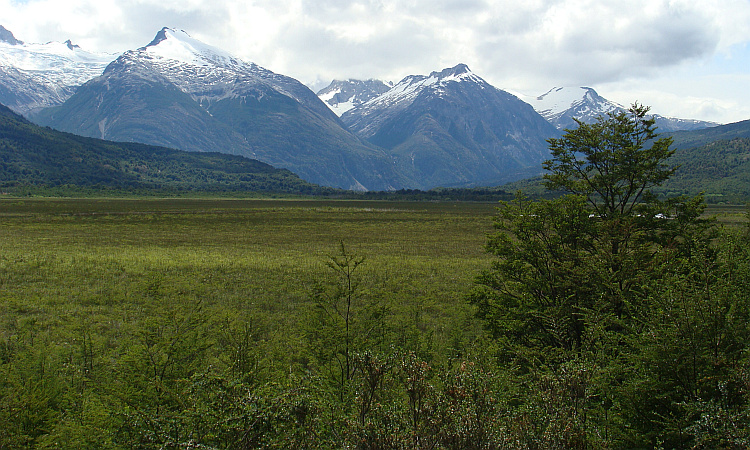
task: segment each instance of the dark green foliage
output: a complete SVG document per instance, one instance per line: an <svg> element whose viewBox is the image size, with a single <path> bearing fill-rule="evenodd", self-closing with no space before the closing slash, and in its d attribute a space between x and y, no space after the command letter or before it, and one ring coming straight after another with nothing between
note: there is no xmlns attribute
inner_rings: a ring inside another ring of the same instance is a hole
<svg viewBox="0 0 750 450"><path fill-rule="evenodd" d="M670 137L674 140L674 148L678 150L701 147L717 141L730 141L739 138L750 138L750 120L744 120L744 121L691 131L682 131L670 133Z"/></svg>
<svg viewBox="0 0 750 450"><path fill-rule="evenodd" d="M644 119L647 109L634 104L629 113L614 114L592 125L581 124L562 138L550 140L553 158L547 164L546 186L570 193L553 200L532 201L522 196L502 204L486 249L496 257L491 268L480 275L470 301L478 306L478 314L497 341L499 359L519 385L516 424L531 448L683 448L718 445L734 448L746 443L748 428L741 423L748 410L747 386L744 376L749 337L747 330L748 292L745 279L736 272L745 272L748 246L719 233L713 220L703 218L703 197L659 199L651 192L675 172L668 164L671 153L669 139L657 139L652 121ZM732 420L730 426L719 426L720 417Z"/></svg>

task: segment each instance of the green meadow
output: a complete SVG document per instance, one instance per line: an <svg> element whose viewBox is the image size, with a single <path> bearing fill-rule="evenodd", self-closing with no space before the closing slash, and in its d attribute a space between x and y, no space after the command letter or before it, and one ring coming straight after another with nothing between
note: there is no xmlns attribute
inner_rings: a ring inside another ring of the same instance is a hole
<svg viewBox="0 0 750 450"><path fill-rule="evenodd" d="M361 270L364 288L388 304L390 318L396 323L419 316L420 326L442 341L450 336L468 339L480 331L464 298L472 284L472 278L489 263L482 246L490 229L494 205L479 203L409 203L284 200L5 200L0 205L0 278L3 302L3 332L6 339L17 331L18 320L25 320L54 335L82 320L88 328L104 332L126 318L137 321L137 315L173 303L186 307L199 302L213 314L262 322L266 330L288 344L299 338L293 331L304 323L313 285L332 277L326 262L344 244L348 252L366 258Z"/></svg>
<svg viewBox="0 0 750 450"><path fill-rule="evenodd" d="M446 361L477 346L484 332L466 298L476 274L490 262L483 248L496 205L488 203L433 203L297 200L77 199L3 199L0 203L0 354L6 379L0 428L19 430L0 447L52 445L47 439L102 439L114 446L112 429L131 423L132 416L177 400L160 390L169 382L182 382L208 370L237 374L256 383L287 382L290 376L305 376L324 360L313 356L310 331L318 328L316 294L340 282L327 263L342 250L364 260L356 272L357 298L352 318L377 325L377 338L368 338L367 349L387 353L406 348L428 361ZM144 394L170 397L153 406L142 398Z"/></svg>
<svg viewBox="0 0 750 450"><path fill-rule="evenodd" d="M563 363L529 371L502 357L504 341L489 336L504 323L478 320L476 306L469 301L477 276L497 259L484 251L496 214L496 203L262 199L82 199L0 198L0 430L0 448L584 448L585 441L604 448L645 448L665 435L678 442L687 430L707 445L741 442L745 427L716 425L742 423L750 415L742 403L713 404L699 399L665 404L681 413L654 435L653 419L641 417L638 402L671 389L671 365L684 362L682 341L696 344L695 354L708 359L695 366L711 375L697 377L699 386L726 377L729 388L738 389L750 380L747 357L735 358L728 377L710 345L717 329L703 317L708 313L726 317L727 342L746 342L745 318L744 304L747 266L746 207L714 206L709 211L724 229L718 246L719 268L713 294L703 299L703 288L671 277L644 317L652 321L615 346L575 351ZM668 300L691 291L696 304L672 316L654 308L675 308ZM612 357L609 351L625 344L632 353ZM669 336L664 342L648 340L662 332ZM675 432L671 427L684 417L690 419ZM619 392L610 401L600 392Z"/></svg>

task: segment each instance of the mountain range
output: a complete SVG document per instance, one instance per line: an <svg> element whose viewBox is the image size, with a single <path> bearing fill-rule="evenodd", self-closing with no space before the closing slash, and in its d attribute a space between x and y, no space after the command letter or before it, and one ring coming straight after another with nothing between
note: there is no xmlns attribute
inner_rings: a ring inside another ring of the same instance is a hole
<svg viewBox="0 0 750 450"><path fill-rule="evenodd" d="M85 83L63 104L31 116L34 121L63 131L104 139L139 142L194 151L217 151L247 156L296 173L313 183L355 190L384 190L402 187L390 158L383 150L363 142L343 127L335 114L308 88L292 78L280 75L193 39L183 31L163 28L147 46L125 52L106 67L102 75Z"/></svg>
<svg viewBox="0 0 750 450"><path fill-rule="evenodd" d="M615 102L608 100L601 96L593 89L589 87L574 88L570 87L556 87L537 97L522 96L523 100L530 104L541 115L558 129L568 129L577 127L576 119L586 123L593 123L601 116L626 110L627 108ZM718 125L717 123L690 119L671 118L656 114L652 115L660 132L669 132L685 130L693 130L711 127Z"/></svg>
<svg viewBox="0 0 750 450"><path fill-rule="evenodd" d="M622 107L601 97L592 88L556 88L536 98L521 98L492 86L462 64L426 75L411 75L395 84L374 80L336 81L316 94L295 79L275 73L196 40L183 31L164 27L148 45L118 55L89 54L71 43L25 44L0 26L0 101L42 125L85 136L125 142L138 142L192 151L238 154L293 171L312 183L355 190L427 189L438 186L494 185L538 174L548 154L546 139L557 136L576 119L586 121ZM662 130L699 128L716 124L656 117Z"/></svg>

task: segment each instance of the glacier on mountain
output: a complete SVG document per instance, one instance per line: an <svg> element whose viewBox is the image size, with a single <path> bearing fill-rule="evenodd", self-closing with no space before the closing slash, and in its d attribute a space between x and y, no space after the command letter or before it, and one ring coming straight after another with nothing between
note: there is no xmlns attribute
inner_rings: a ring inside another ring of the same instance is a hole
<svg viewBox="0 0 750 450"><path fill-rule="evenodd" d="M43 44L24 43L14 38L10 32L1 27L6 32L0 40L0 84L6 87L7 92L2 92L0 102L21 114L27 114L47 107L61 104L75 92L76 88L92 78L101 75L106 66L116 58L118 54L87 52L71 42L50 42Z"/></svg>
<svg viewBox="0 0 750 450"><path fill-rule="evenodd" d="M347 79L349 80L333 80L327 87L322 89L317 92L318 97L338 116L359 105L388 91L394 84L375 79L363 80Z"/></svg>

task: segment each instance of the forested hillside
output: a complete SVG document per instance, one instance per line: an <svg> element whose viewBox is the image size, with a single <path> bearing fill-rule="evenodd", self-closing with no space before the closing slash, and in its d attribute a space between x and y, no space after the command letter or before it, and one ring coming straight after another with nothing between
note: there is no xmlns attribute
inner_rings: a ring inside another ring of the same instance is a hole
<svg viewBox="0 0 750 450"><path fill-rule="evenodd" d="M225 192L232 191L253 192L306 193L330 192L302 180L290 171L276 169L264 163L238 156L215 153L187 152L133 143L117 143L63 133L34 125L0 104L0 184L6 189L21 186L71 186L129 190L146 189L161 191L202 191Z"/></svg>
<svg viewBox="0 0 750 450"><path fill-rule="evenodd" d="M715 141L724 140L732 140L736 138L750 138L750 120L746 120L738 122L714 127L691 131L682 131L668 134L674 139L674 146L677 150L703 146Z"/></svg>
<svg viewBox="0 0 750 450"><path fill-rule="evenodd" d="M740 204L750 201L750 137L739 137L731 140L720 140L696 147L677 150L670 162L679 166L672 178L664 185L662 191L668 195L679 195L683 194L694 195L699 192L704 192L708 202L726 202Z"/></svg>

